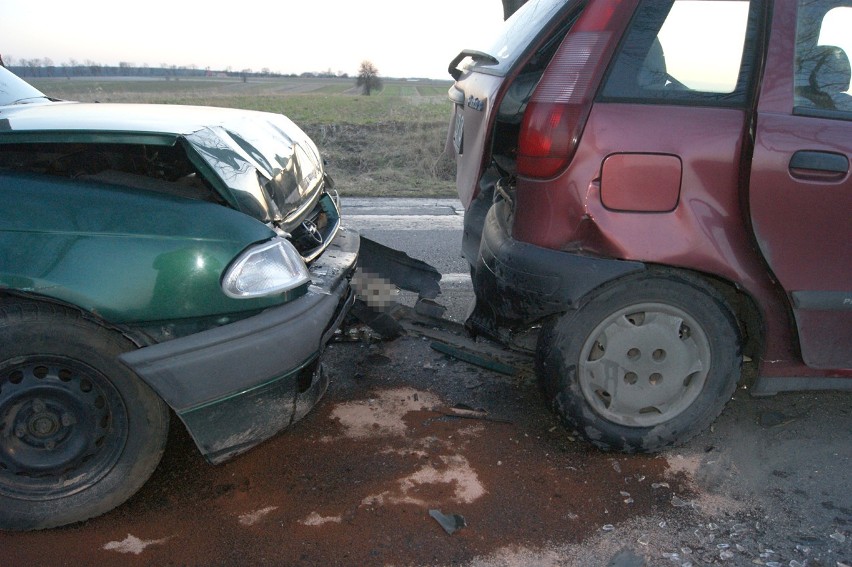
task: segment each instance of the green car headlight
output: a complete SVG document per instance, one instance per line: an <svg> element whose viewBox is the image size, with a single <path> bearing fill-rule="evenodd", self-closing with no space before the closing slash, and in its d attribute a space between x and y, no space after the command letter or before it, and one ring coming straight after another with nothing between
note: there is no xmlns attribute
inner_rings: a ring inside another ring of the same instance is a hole
<svg viewBox="0 0 852 567"><path fill-rule="evenodd" d="M284 239L276 238L270 241L245 249L226 271L222 281L222 287L225 294L233 298L250 298L274 295L300 286L309 281L311 277L303 260L291 243Z"/></svg>

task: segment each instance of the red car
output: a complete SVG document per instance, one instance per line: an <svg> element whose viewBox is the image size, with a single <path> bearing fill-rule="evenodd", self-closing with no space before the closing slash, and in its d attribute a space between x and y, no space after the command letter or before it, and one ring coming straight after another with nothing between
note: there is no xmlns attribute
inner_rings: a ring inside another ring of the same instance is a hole
<svg viewBox="0 0 852 567"><path fill-rule="evenodd" d="M852 49L852 0L737 1L697 0L529 0L504 26L489 49L464 51L449 64L455 83L449 93L455 107L447 144L457 155L457 188L466 210L463 250L471 268L477 303L467 323L471 330L522 348L535 348L538 372L551 403L566 423L599 448L651 452L687 440L713 422L740 383L757 396L802 389L852 390L852 184L852 104L849 54Z"/></svg>

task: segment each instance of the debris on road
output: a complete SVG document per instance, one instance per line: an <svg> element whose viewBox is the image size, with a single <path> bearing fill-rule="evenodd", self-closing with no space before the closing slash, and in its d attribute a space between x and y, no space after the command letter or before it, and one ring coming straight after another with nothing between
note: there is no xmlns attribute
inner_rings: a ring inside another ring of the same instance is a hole
<svg viewBox="0 0 852 567"><path fill-rule="evenodd" d="M509 376L514 376L518 373L515 368L491 359L471 353L459 348L439 342L435 341L430 344L432 349L471 364Z"/></svg>
<svg viewBox="0 0 852 567"><path fill-rule="evenodd" d="M439 510L435 509L429 509L429 515L436 520L441 527L445 530L448 535L450 535L463 528L467 525L464 517L458 514L446 515Z"/></svg>

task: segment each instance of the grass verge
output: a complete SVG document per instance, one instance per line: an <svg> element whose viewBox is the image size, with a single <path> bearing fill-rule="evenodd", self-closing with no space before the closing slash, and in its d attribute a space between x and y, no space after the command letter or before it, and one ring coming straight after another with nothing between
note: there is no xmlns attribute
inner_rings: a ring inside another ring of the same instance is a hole
<svg viewBox="0 0 852 567"><path fill-rule="evenodd" d="M455 162L444 150L451 107L446 95L450 82L434 81L400 81L386 80L384 89L368 97L356 92L353 79L278 78L243 81L228 79L159 80L144 79L50 78L30 81L49 96L70 100L110 102L132 102L215 106L283 113L299 125L318 145L326 162L326 167L342 196L422 197L455 197Z"/></svg>

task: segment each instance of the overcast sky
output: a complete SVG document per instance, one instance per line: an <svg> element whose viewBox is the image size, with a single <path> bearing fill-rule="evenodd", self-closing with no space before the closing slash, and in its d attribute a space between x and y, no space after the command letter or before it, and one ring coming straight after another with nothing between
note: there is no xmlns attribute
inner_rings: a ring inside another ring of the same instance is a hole
<svg viewBox="0 0 852 567"><path fill-rule="evenodd" d="M355 75L361 60L371 60L382 76L448 78L447 64L462 48L480 46L502 19L501 0L362 0L280 0L276 2L253 0L222 2L187 0L148 0L141 2L90 0L43 2L32 0L3 0L0 4L0 54L18 64L23 59L50 58L56 66L74 60L80 63L90 60L103 65L116 65L121 62L158 67L162 64L236 70L248 69L288 73L331 71Z"/></svg>

